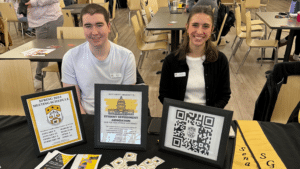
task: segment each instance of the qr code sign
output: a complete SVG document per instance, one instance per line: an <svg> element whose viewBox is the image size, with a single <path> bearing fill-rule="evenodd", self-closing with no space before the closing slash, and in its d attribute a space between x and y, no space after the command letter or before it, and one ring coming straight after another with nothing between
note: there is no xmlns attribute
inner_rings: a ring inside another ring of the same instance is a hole
<svg viewBox="0 0 300 169"><path fill-rule="evenodd" d="M176 121L174 125L174 130L173 135L172 146L174 146L180 148L184 148L188 150L196 153L200 153L203 155L209 155L210 146L212 137L215 118L214 117L206 116L202 114L190 112L186 112L181 110L177 110L176 112L176 116L175 117Z"/></svg>

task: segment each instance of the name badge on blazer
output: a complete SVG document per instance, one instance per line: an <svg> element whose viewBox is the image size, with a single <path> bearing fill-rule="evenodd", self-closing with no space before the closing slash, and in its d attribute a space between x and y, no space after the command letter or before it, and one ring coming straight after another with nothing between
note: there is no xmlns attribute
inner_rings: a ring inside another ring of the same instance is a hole
<svg viewBox="0 0 300 169"><path fill-rule="evenodd" d="M186 72L181 72L177 73L174 73L174 77L185 77L186 76Z"/></svg>
<svg viewBox="0 0 300 169"><path fill-rule="evenodd" d="M110 74L111 78L118 78L122 77L122 74L120 73L112 73Z"/></svg>

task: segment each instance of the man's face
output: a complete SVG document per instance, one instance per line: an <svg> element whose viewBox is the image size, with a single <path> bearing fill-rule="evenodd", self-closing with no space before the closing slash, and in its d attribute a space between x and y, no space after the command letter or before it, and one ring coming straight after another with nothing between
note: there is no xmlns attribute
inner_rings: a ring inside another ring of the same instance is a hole
<svg viewBox="0 0 300 169"><path fill-rule="evenodd" d="M96 49L101 48L108 42L108 36L110 32L110 23L107 24L104 18L103 14L102 14L97 13L92 15L88 14L83 15L82 19L84 32L85 36L87 40L90 44L90 46Z"/></svg>

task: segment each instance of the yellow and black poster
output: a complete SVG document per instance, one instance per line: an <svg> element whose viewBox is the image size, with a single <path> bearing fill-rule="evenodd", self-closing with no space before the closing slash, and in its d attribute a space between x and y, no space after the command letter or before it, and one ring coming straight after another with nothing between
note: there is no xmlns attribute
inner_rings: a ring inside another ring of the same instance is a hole
<svg viewBox="0 0 300 169"><path fill-rule="evenodd" d="M26 100L28 105L29 111L30 116L32 120L32 124L37 141L38 147L40 152L42 152L55 148L61 147L75 142L82 141L81 128L80 130L73 94L71 90L70 91L66 91L44 95L38 97L30 98Z"/></svg>

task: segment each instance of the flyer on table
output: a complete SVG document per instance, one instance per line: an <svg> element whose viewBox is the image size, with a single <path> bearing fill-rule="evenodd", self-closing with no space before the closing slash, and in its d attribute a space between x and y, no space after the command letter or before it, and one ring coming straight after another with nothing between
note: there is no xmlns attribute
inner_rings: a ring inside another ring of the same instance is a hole
<svg viewBox="0 0 300 169"><path fill-rule="evenodd" d="M56 150L52 153L46 156L44 160L36 167L34 168L37 169L61 169L65 168L65 166L77 155L75 154L65 154L59 151Z"/></svg>
<svg viewBox="0 0 300 169"><path fill-rule="evenodd" d="M56 93L29 99L27 101L29 108L30 114L38 143L38 146L41 152L54 148L62 146L82 140L82 138L75 106L73 95L71 91L66 91L64 92Z"/></svg>
<svg viewBox="0 0 300 169"><path fill-rule="evenodd" d="M75 159L71 168L72 169L97 169L102 155L92 154L78 154Z"/></svg>
<svg viewBox="0 0 300 169"><path fill-rule="evenodd" d="M100 93L101 102L100 119L101 119L100 142L111 143L134 144L141 144L141 124L142 96L142 92L138 91L114 91L102 90Z"/></svg>

